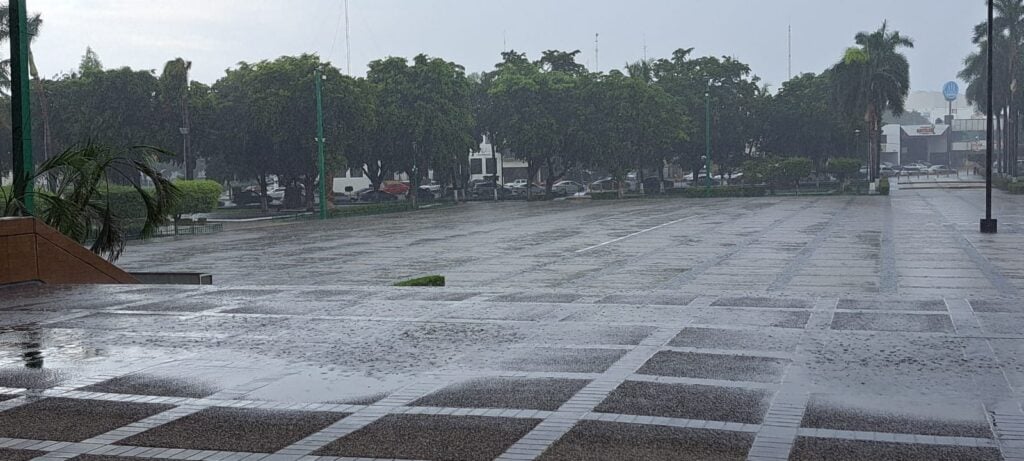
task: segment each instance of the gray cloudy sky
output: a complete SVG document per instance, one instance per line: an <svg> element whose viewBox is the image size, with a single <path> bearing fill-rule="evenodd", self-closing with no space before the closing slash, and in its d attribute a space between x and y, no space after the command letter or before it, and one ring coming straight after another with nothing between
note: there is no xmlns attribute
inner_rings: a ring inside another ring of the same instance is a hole
<svg viewBox="0 0 1024 461"><path fill-rule="evenodd" d="M751 65L755 73L776 88L787 76L787 23L793 26L793 72L820 71L836 61L858 31L876 29L883 20L917 40L917 48L906 52L911 62L913 90L937 90L959 70L964 56L971 51L971 27L985 19L984 0L448 0L350 0L352 60L355 74L363 74L366 62L386 55L410 56L423 52L460 63L471 72L491 69L505 45L535 57L544 49L584 50L579 61L594 66L594 33L600 33L600 66L603 71L642 57L645 38L649 57L662 57L681 47L695 47L698 54L731 55ZM45 25L34 50L41 71L48 76L75 68L86 46L92 46L106 66L159 69L166 60L180 56L194 62L194 79L210 83L238 61L251 61L313 51L343 67L346 60L341 0L28 0L29 9L43 14Z"/></svg>

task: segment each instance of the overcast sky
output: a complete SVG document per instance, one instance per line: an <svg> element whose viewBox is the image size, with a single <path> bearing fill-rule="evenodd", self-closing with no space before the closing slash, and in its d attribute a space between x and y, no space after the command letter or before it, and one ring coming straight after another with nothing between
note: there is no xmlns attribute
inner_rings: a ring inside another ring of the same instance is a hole
<svg viewBox="0 0 1024 461"><path fill-rule="evenodd" d="M954 78L969 51L972 26L985 20L984 0L417 0L350 0L351 38L353 73L363 75L367 61L385 56L411 56L423 52L460 63L471 72L491 69L505 47L528 53L532 59L545 49L582 50L580 61L594 68L594 34L600 33L600 69L606 71L643 57L645 40L649 57L666 57L676 48L694 47L699 55L730 55L750 64L754 72L775 88L787 78L787 25L792 24L792 72L819 72L836 61L858 31L876 29L886 18L892 27L916 39L917 47L906 52L911 62L913 90L940 90L943 83ZM159 69L168 60L180 56L193 61L193 79L211 83L237 62L274 58L281 55L316 52L343 68L346 60L342 0L28 0L30 10L42 13L45 23L34 49L41 73L51 75L76 68L87 45L96 50L105 66Z"/></svg>

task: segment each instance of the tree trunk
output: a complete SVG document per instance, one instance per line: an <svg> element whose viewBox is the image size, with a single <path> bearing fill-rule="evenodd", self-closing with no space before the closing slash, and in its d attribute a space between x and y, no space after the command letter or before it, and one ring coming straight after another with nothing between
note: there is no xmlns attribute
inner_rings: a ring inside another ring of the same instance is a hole
<svg viewBox="0 0 1024 461"><path fill-rule="evenodd" d="M258 182L260 189L260 199L261 209L264 213L268 212L267 187L267 175L264 173L258 176Z"/></svg>

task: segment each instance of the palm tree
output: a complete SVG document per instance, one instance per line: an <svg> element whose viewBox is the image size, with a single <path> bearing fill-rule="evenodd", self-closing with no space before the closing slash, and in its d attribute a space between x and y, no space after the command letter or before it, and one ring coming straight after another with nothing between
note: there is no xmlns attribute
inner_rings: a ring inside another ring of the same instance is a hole
<svg viewBox="0 0 1024 461"><path fill-rule="evenodd" d="M832 69L836 95L840 106L847 110L863 114L870 142L869 155L871 178L878 178L880 171L881 114L888 109L898 116L904 112L904 104L909 91L909 64L907 59L899 50L903 48L911 48L915 45L912 39L888 28L888 23L884 22L876 32L861 32L856 35L855 40L858 46L848 49L841 60Z"/></svg>
<svg viewBox="0 0 1024 461"><path fill-rule="evenodd" d="M92 241L90 250L114 262L124 250L127 238L127 220L117 215L110 200L110 186L113 178L131 184L147 211L142 230L143 237L149 236L165 222L180 195L179 190L150 165L149 158L166 152L155 148L139 147L135 149L144 151L143 160L134 160L129 153L119 153L102 146L89 144L70 149L45 161L28 177L15 177L15 184L34 184L36 188L26 193L32 195L36 204L35 213L29 213L24 204L9 190L0 189L0 216L34 216L69 237L83 244ZM141 174L153 183L152 193L136 183Z"/></svg>
<svg viewBox="0 0 1024 461"><path fill-rule="evenodd" d="M992 24L996 39L993 43L993 54L994 62L1002 64L995 67L993 78L994 107L987 108L987 42L988 23L980 23L975 28L973 42L979 46L979 52L972 53L965 60L965 67L959 76L968 82L967 99L987 111L991 110L1002 125L1000 139L1003 146L1000 164L1003 171L1015 176L1018 172L1016 164L1018 145L1019 120L1022 110L1017 93L1019 84L1024 72L1019 63L1024 57L1024 0L994 0L993 5L995 16Z"/></svg>
<svg viewBox="0 0 1024 461"><path fill-rule="evenodd" d="M0 45L10 39L9 8L9 4L5 2L0 7ZM27 33L31 44L38 35L42 22L43 22L39 13L27 17ZM10 59L2 61L0 68L0 89L9 89L11 84L9 72L10 70ZM30 49L29 56L29 62L30 70L34 78L38 78L38 74Z"/></svg>

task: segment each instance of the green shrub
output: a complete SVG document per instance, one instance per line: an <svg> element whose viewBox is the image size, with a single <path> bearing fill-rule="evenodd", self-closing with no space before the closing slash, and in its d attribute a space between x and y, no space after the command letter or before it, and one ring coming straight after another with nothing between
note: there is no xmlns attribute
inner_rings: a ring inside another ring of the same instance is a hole
<svg viewBox="0 0 1024 461"><path fill-rule="evenodd" d="M445 276L435 275L431 276L427 276L396 283L395 286L400 287L445 287Z"/></svg>
<svg viewBox="0 0 1024 461"><path fill-rule="evenodd" d="M840 180L845 180L857 174L860 170L862 164L858 159L844 158L835 158L829 160L826 166L826 171Z"/></svg>
<svg viewBox="0 0 1024 461"><path fill-rule="evenodd" d="M104 187L100 199L109 202L110 208L114 215L124 219L140 219L146 217L146 209L142 199L132 186L110 185L109 187Z"/></svg>
<svg viewBox="0 0 1024 461"><path fill-rule="evenodd" d="M890 191L890 184L888 178L884 177L880 179L878 189L878 193L882 195L889 195Z"/></svg>
<svg viewBox="0 0 1024 461"><path fill-rule="evenodd" d="M590 195L593 200L615 200L619 198L619 194L617 191L613 191L609 192L605 191L606 192L592 192Z"/></svg>
<svg viewBox="0 0 1024 461"><path fill-rule="evenodd" d="M172 214L177 217L182 215L200 213L209 213L217 209L219 198L223 191L221 185L214 181L206 180L179 180L174 182L181 192L181 196L177 204L172 210Z"/></svg>
<svg viewBox="0 0 1024 461"><path fill-rule="evenodd" d="M1024 182L1020 181L1016 181L1008 183L1007 191L1011 194L1020 195L1024 195Z"/></svg>
<svg viewBox="0 0 1024 461"><path fill-rule="evenodd" d="M735 197L762 197L767 195L767 189L762 186L716 186L709 189L705 187L692 187L685 189L681 189L683 195L690 198L703 198L708 197L712 198Z"/></svg>
<svg viewBox="0 0 1024 461"><path fill-rule="evenodd" d="M396 202L392 203L385 203L361 205L350 205L342 206L329 210L329 218L335 218L358 216L365 216L398 212L411 211L414 209L410 202Z"/></svg>

